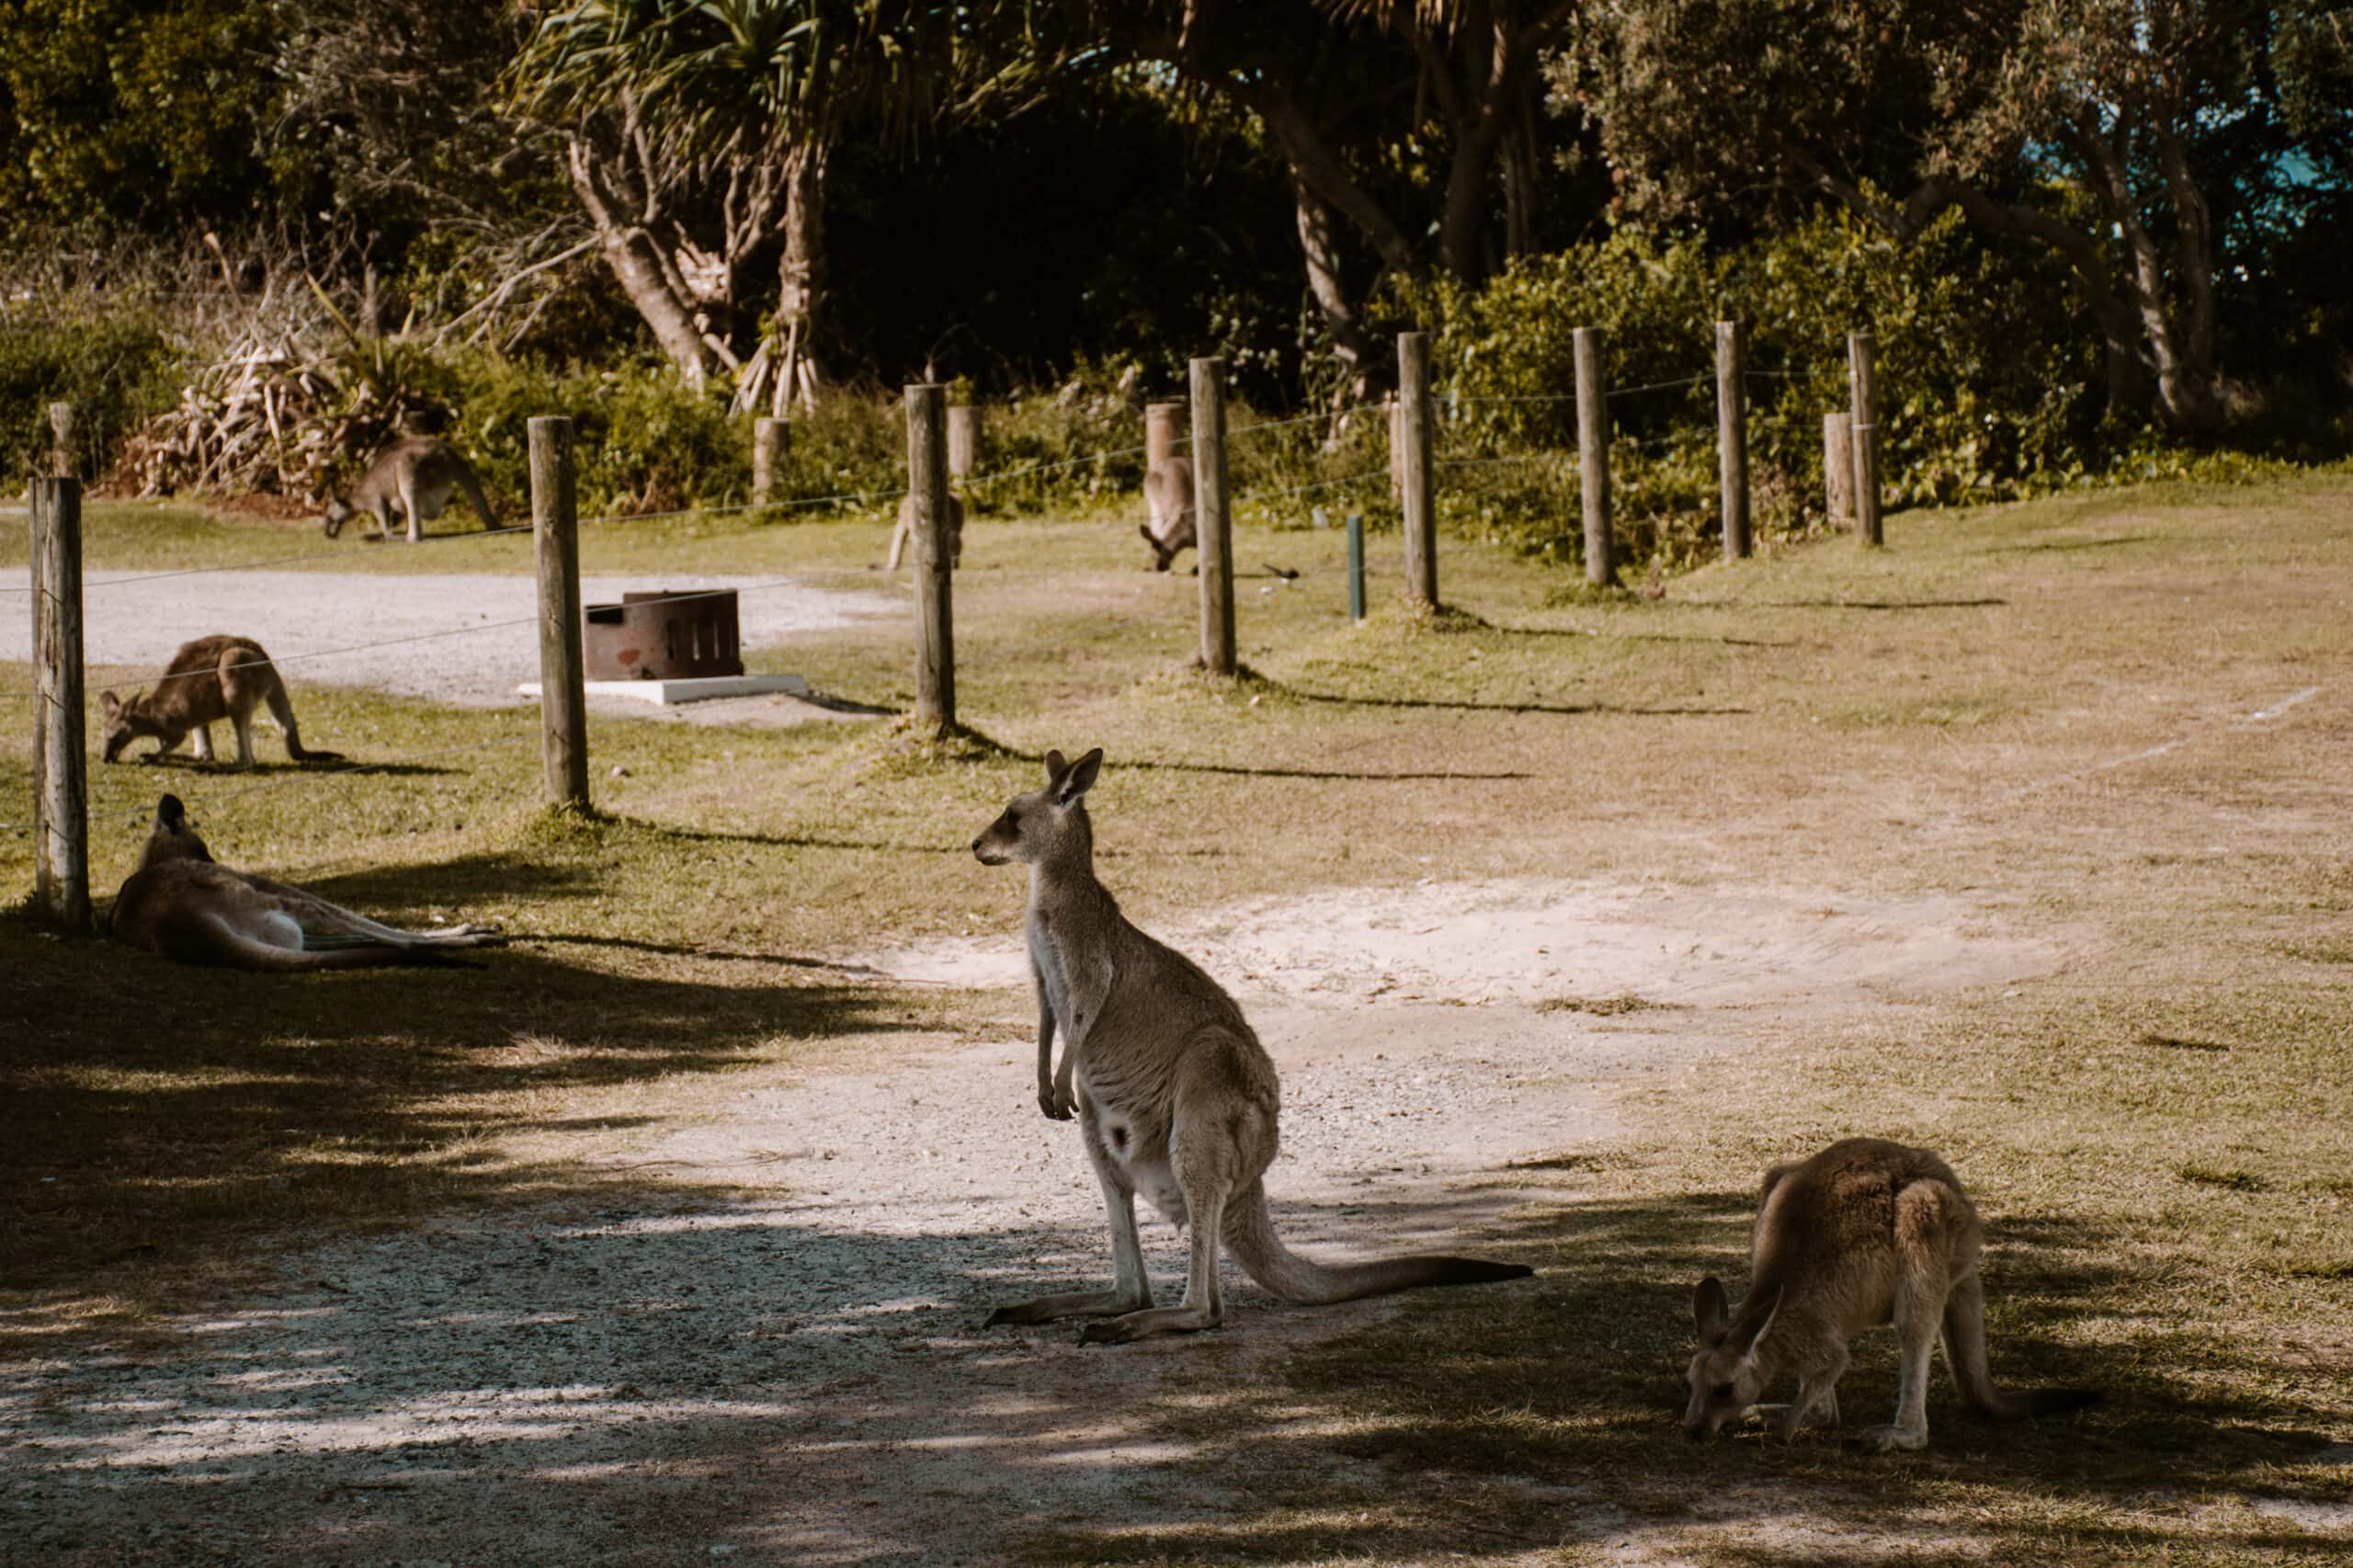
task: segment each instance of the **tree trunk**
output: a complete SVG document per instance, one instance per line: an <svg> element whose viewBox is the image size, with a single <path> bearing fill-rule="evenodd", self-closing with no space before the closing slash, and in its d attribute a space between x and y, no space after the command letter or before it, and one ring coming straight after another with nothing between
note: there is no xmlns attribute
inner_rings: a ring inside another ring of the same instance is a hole
<svg viewBox="0 0 2353 1568"><path fill-rule="evenodd" d="M599 251L620 286L683 379L691 386L703 386L710 368L710 350L697 323L692 304L678 290L672 269L665 266L659 244L642 223L628 221L597 164L597 155L585 136L576 132L567 138L567 166L573 187L596 231Z"/></svg>
<svg viewBox="0 0 2353 1568"><path fill-rule="evenodd" d="M813 406L824 376L814 343L824 278L824 186L826 149L821 141L804 140L793 142L784 152L784 249L779 264L779 292L775 329L781 336L771 411L781 417L794 405Z"/></svg>
<svg viewBox="0 0 2353 1568"><path fill-rule="evenodd" d="M1370 368L1377 356L1344 282L1332 210L1293 168L1290 179L1294 199L1298 231L1311 293L1332 336L1335 355L1347 374L1347 402L1360 402L1369 394Z"/></svg>

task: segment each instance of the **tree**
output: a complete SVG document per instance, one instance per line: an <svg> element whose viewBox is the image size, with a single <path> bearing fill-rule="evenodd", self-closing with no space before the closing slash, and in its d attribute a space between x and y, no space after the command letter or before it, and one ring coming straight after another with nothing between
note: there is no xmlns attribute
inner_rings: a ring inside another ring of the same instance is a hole
<svg viewBox="0 0 2353 1568"><path fill-rule="evenodd" d="M1980 230L2047 246L2068 264L2107 346L2111 409L2150 408L2177 433L2211 430L2222 414L2217 297L2234 249L2243 259L2306 142L2342 135L2337 127L2297 130L2281 112L2284 62L2290 85L2315 69L2280 47L2292 40L2320 57L2311 31L2321 7L2235 0L1909 0L1874 8L1757 0L1624 0L1555 75L1555 87L1599 113L1605 149L1627 179L1629 204L1656 212L1726 209L1766 190L1802 190L1835 199L1907 244L1952 207Z"/></svg>
<svg viewBox="0 0 2353 1568"><path fill-rule="evenodd" d="M1502 255L1518 254L1532 245L1543 100L1541 62L1577 17L1577 0L1182 0L1143 26L1130 47L1173 62L1196 84L1254 114L1287 164L1309 290L1353 387L1360 391L1378 359L1362 324L1363 304L1389 278L1426 278L1440 271L1474 283L1498 261L1490 215L1500 206L1506 216ZM1344 223L1375 263L1349 281ZM1432 164L1443 172L1430 180L1420 170Z"/></svg>
<svg viewBox="0 0 2353 1568"><path fill-rule="evenodd" d="M521 99L537 112L566 120L569 177L616 278L681 373L696 382L722 369L735 374L738 404L752 404L770 387L775 406L813 399L821 381L826 168L836 141L852 131L903 141L939 117L1014 104L1051 62L1033 50L1015 46L1025 6L936 0L580 0L544 17L517 68ZM774 245L779 287L770 325L745 357L743 268Z"/></svg>

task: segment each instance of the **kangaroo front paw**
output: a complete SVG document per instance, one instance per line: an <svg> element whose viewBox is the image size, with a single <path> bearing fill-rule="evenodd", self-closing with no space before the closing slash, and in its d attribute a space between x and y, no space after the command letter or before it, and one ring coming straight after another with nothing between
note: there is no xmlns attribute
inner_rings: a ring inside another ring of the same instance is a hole
<svg viewBox="0 0 2353 1568"><path fill-rule="evenodd" d="M1896 1426L1888 1425L1864 1427L1857 1435L1856 1441L1864 1450L1873 1453L1884 1453L1900 1450L1908 1451L1922 1449L1927 1445L1927 1436L1925 1430L1915 1431Z"/></svg>
<svg viewBox="0 0 2353 1568"><path fill-rule="evenodd" d="M1040 1088L1038 1103L1042 1114L1050 1119L1062 1120L1072 1119L1075 1110L1071 1098L1061 1094L1051 1085Z"/></svg>

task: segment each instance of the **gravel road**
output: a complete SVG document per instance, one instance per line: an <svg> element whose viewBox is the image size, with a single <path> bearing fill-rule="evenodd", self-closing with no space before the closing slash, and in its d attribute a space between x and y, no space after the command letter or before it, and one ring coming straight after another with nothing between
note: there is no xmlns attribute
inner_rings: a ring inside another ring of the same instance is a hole
<svg viewBox="0 0 2353 1568"><path fill-rule="evenodd" d="M254 637L268 651L296 691L309 683L356 686L462 705L494 705L523 701L515 688L538 676L535 581L521 575L464 574L419 575L256 570L130 580L143 574L93 572L85 579L85 657L94 665L163 667L178 646L195 637L226 631ZM904 613L901 600L883 592L822 587L814 580L670 574L654 578L584 578L584 602L611 601L624 591L766 585L740 598L741 631L747 650L770 647L885 614ZM19 658L30 643L28 573L20 568L0 574L0 648Z"/></svg>

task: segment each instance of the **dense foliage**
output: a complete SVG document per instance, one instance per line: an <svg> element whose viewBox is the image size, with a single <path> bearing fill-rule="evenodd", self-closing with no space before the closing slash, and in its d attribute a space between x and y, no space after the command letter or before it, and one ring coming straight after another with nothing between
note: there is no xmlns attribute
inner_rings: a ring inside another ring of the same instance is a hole
<svg viewBox="0 0 2353 1568"><path fill-rule="evenodd" d="M1841 344L1860 324L1879 334L1889 480L1907 501L2010 494L2148 465L2165 444L2341 453L2353 398L2353 304L2336 237L2353 216L2353 44L2343 11L2306 0L2126 0L1785 6L1755 0L26 0L0 10L0 483L21 478L50 398L80 404L89 466L127 483L193 483L301 505L366 442L399 424L451 431L516 493L525 413L562 405L581 415L588 504L606 510L742 501L750 417L793 409L792 498L892 488L900 460L889 387L947 379L995 402L993 466L1062 465L995 486L983 506L1072 502L1131 482L1132 448L1142 400L1180 392L1188 357L1221 353L1250 406L1330 413L1236 451L1267 515L1387 506L1377 417L1338 415L1393 385L1390 329L1438 326L1453 515L1552 554L1574 548L1567 392L1571 325L1603 326L1617 386L1619 501L1638 550L1696 552L1711 524L1710 324L1729 312L1751 324L1756 468L1768 523L1805 527L1820 489L1820 413L1845 402ZM301 427L235 427L264 402Z"/></svg>

